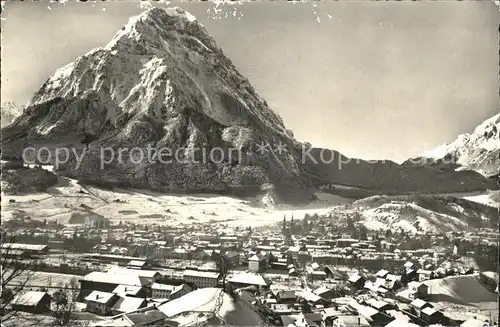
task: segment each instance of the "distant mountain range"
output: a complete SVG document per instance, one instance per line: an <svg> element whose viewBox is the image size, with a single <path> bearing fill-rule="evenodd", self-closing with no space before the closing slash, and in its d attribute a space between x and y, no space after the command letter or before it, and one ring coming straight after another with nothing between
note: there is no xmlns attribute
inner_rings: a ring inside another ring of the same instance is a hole
<svg viewBox="0 0 500 327"><path fill-rule="evenodd" d="M9 124L17 117L21 115L23 108L22 106L13 102L6 102L1 104L1 127L7 126Z"/></svg>
<svg viewBox="0 0 500 327"><path fill-rule="evenodd" d="M487 177L493 177L498 176L500 169L500 113L486 120L475 128L473 132L459 135L456 140L448 144L444 144L434 149L420 155L405 162L404 165L412 165L435 166L459 170L473 170L478 172Z"/></svg>
<svg viewBox="0 0 500 327"><path fill-rule="evenodd" d="M162 192L199 192L222 193L245 196L263 193L280 202L299 203L312 201L318 188L328 188L330 192L358 198L374 194L440 193L493 189L496 183L473 171L458 172L430 165L399 165L390 161L375 163L347 157L333 150L310 148L297 141L285 127L282 120L255 91L247 79L240 74L207 31L192 15L177 7L168 9L152 8L130 19L105 47L92 50L56 71L34 95L24 111L14 123L2 129L2 155L4 160L19 159L25 146L73 147L87 152L79 168L72 159L55 172L91 184L149 189ZM139 148L146 152L148 147L181 150L186 161L165 164L156 162L111 162L101 169L101 148ZM200 161L191 150L196 149L217 150L223 160ZM286 151L259 151L260 144L281 145ZM229 152L236 149L242 154L241 160L231 160ZM353 187L350 191L337 185Z"/></svg>

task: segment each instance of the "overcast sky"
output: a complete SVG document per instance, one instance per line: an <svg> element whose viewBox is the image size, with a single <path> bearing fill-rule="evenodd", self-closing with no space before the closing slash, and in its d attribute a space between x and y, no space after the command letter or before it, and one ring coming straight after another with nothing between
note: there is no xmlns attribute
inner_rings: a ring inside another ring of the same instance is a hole
<svg viewBox="0 0 500 327"><path fill-rule="evenodd" d="M221 14L214 13L214 3L175 3L195 15L214 37L243 75L247 76L257 90L274 110L282 116L287 127L293 130L297 139L310 142L314 145L336 149L349 156L371 159L390 159L399 161L454 139L458 134L470 131L480 122L500 111L498 99L498 10L491 1L373 2L345 2L314 3L259 2L223 6ZM91 3L74 2L63 4L41 2L7 3L2 20L2 51L1 100L25 103L53 71L93 48L105 45L130 17L142 11L137 2L107 2Z"/></svg>

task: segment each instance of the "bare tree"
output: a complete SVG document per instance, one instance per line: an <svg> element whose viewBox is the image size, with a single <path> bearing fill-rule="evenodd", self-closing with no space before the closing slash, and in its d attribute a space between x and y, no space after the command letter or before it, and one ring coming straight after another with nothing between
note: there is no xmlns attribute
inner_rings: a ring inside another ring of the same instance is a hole
<svg viewBox="0 0 500 327"><path fill-rule="evenodd" d="M224 254L220 253L218 254L214 252L212 252L212 258L215 262L216 263L216 267L222 278L223 289L225 290L226 288L226 279L229 267L228 266L228 262L227 258Z"/></svg>
<svg viewBox="0 0 500 327"><path fill-rule="evenodd" d="M16 316L19 316L17 311L11 307L11 303L16 297L20 296L30 280L31 280L35 273L33 269L33 262L28 260L23 260L20 255L22 251L20 251L13 246L15 243L15 238L4 233L0 233L0 243L1 255L0 262L1 288L0 311L1 320L3 324Z"/></svg>
<svg viewBox="0 0 500 327"><path fill-rule="evenodd" d="M54 322L53 320L54 325L59 326L74 326L76 317L75 316L76 307L73 299L72 292L69 288L67 284L65 287L61 289L54 293L53 298L53 303L54 307L53 312Z"/></svg>
<svg viewBox="0 0 500 327"><path fill-rule="evenodd" d="M69 286L68 286L71 291L71 295L72 301L76 302L80 291L80 284L79 280L75 277L72 277L69 282Z"/></svg>

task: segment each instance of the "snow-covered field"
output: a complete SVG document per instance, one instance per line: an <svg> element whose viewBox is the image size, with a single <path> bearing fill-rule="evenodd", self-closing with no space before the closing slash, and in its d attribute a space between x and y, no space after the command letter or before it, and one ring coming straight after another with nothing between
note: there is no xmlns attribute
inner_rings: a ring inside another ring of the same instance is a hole
<svg viewBox="0 0 500 327"><path fill-rule="evenodd" d="M125 222L145 224L174 225L213 222L223 222L229 225L248 226L266 225L283 219L284 215L301 219L306 213L313 214L324 214L333 206L349 202L349 200L326 193L318 193L318 200L307 206L297 207L289 205L281 205L274 207L265 207L258 198L244 199L227 196L204 194L165 194L143 190L121 189L108 190L94 187L80 185L74 180L68 178L60 177L60 182L56 186L49 188L46 192L22 195L8 195L2 194L1 202L2 208L2 219L6 220L18 217L30 217L37 220L56 220L65 225L73 214L87 211L89 215L100 215L117 223L120 221Z"/></svg>
<svg viewBox="0 0 500 327"><path fill-rule="evenodd" d="M283 216L301 219L306 213L312 215L316 213L320 215L330 213L333 209L338 210L339 206L351 203L351 200L324 192L317 192L317 200L306 206L279 205L275 206L266 206L261 198L249 198L245 199L228 196L208 194L165 194L146 190L120 189L111 190L78 184L76 180L59 176L59 183L43 192L23 195L1 195L1 211L3 220L27 217L38 220L54 220L66 225L75 220L83 221L83 217L100 216L110 219L112 223L125 223L166 225L170 226L199 223L220 223L240 227L269 225L282 220ZM359 208L365 224L370 229L401 228L412 233L425 232L463 230L468 228L466 222L451 215L432 211L406 201L396 201L375 207ZM500 197L497 191L447 194L492 206L498 205ZM449 207L464 215L463 208L452 203ZM406 207L409 213L402 215L401 210Z"/></svg>
<svg viewBox="0 0 500 327"><path fill-rule="evenodd" d="M479 281L477 274L473 275L459 276L448 277L441 279L436 279L424 282L429 286L429 293L435 306L447 314L456 319L460 319L464 320L469 319L475 316L485 318L498 317L499 311L499 307L496 294L486 289Z"/></svg>
<svg viewBox="0 0 500 327"><path fill-rule="evenodd" d="M464 199L491 206L496 208L500 207L500 191L496 190L494 191L488 191L488 192L475 195L469 196L464 197Z"/></svg>
<svg viewBox="0 0 500 327"><path fill-rule="evenodd" d="M478 273L473 275L454 276L426 281L425 284L429 286L429 294L439 297L440 296L447 297L464 303L473 304L487 303L496 301L497 297L495 293L491 292L482 285L479 281Z"/></svg>

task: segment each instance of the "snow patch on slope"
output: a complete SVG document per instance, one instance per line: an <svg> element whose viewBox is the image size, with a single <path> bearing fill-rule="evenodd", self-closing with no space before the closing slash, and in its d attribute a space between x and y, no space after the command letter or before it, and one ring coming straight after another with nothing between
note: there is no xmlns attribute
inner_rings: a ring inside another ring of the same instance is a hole
<svg viewBox="0 0 500 327"><path fill-rule="evenodd" d="M444 158L447 154L456 152L466 144L470 138L470 134L461 134L451 143L446 143L439 146L434 149L427 151L422 154L423 157L434 159L440 159Z"/></svg>
<svg viewBox="0 0 500 327"><path fill-rule="evenodd" d="M364 220L363 223L367 228L375 230L384 230L389 229L396 230L401 229L407 232L414 234L430 232L437 233L443 231L448 231L463 230L468 228L467 223L453 216L439 213L420 207L415 203L400 202L396 202L382 204L381 206L361 212L361 215ZM454 209L458 212L464 212L463 208L455 205Z"/></svg>
<svg viewBox="0 0 500 327"><path fill-rule="evenodd" d="M464 199L475 202L483 204L497 208L500 208L500 191L496 190L494 191L488 191L487 193L483 194L464 197Z"/></svg>

